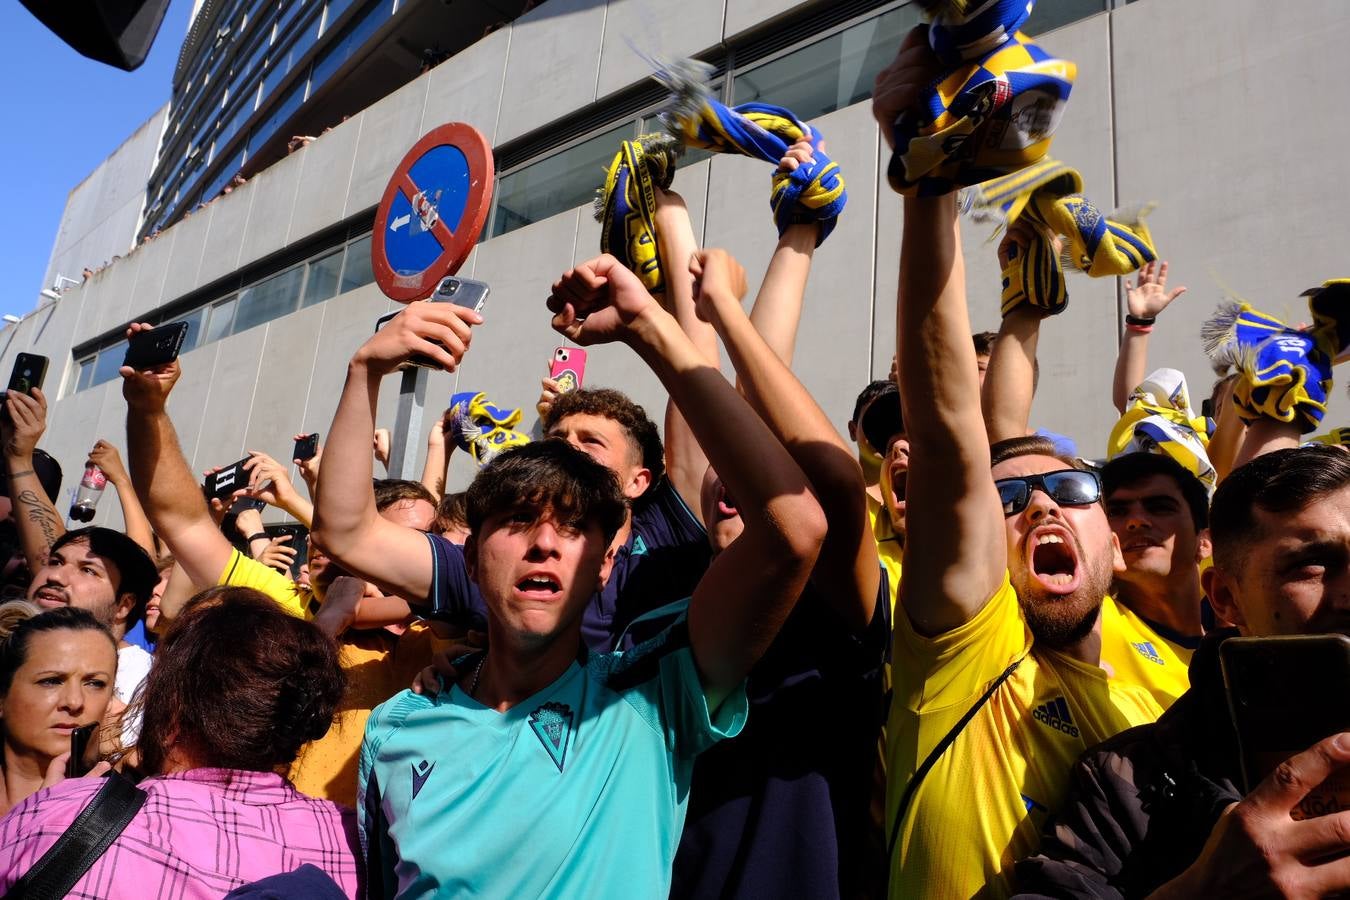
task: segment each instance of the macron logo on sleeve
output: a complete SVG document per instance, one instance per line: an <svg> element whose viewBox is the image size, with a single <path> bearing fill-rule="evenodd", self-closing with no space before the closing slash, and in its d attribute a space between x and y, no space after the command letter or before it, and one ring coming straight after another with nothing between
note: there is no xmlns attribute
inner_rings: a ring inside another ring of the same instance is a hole
<svg viewBox="0 0 1350 900"><path fill-rule="evenodd" d="M430 776L435 764L424 759L418 764L411 766L412 772L412 798L414 800Z"/></svg>
<svg viewBox="0 0 1350 900"><path fill-rule="evenodd" d="M1032 716L1039 722L1066 735L1077 738L1081 735L1074 722L1065 700L1062 696L1036 706Z"/></svg>

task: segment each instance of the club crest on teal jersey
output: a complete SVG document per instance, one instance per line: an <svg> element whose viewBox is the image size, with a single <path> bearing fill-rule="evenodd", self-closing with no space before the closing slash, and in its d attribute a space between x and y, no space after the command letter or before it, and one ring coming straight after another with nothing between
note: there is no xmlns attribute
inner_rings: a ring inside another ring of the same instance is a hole
<svg viewBox="0 0 1350 900"><path fill-rule="evenodd" d="M573 721L573 711L565 704L554 702L546 702L529 714L529 724L561 773L563 769L568 737Z"/></svg>

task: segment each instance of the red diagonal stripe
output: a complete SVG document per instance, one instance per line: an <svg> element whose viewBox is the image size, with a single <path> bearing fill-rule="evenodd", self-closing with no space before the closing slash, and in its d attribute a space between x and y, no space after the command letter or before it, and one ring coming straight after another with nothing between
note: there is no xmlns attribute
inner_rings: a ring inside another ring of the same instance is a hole
<svg viewBox="0 0 1350 900"><path fill-rule="evenodd" d="M432 226L431 231L441 245L443 250L448 248L453 240L454 234L445 224L443 219L438 214L436 222ZM407 173L400 175L399 187L411 205L414 198L420 189ZM414 208L411 212L415 218L418 212Z"/></svg>

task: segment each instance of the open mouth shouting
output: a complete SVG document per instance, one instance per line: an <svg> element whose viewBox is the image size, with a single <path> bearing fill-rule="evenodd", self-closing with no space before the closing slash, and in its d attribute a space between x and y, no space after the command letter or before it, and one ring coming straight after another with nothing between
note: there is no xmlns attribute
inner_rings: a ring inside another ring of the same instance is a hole
<svg viewBox="0 0 1350 900"><path fill-rule="evenodd" d="M1047 592L1066 596L1076 590L1081 582L1077 544L1071 533L1061 526L1043 526L1033 530L1026 539L1027 561L1030 574Z"/></svg>
<svg viewBox="0 0 1350 900"><path fill-rule="evenodd" d="M558 599L562 591L560 579L550 573L544 572L532 572L516 583L515 587L518 594L527 599L542 601L552 601Z"/></svg>

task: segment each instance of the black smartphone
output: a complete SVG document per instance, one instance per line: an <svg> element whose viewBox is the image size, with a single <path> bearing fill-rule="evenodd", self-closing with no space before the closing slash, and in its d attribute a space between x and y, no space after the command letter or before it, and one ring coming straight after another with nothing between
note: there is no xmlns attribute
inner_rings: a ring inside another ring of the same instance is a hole
<svg viewBox="0 0 1350 900"><path fill-rule="evenodd" d="M129 339L123 364L141 372L171 362L177 358L189 329L189 322L177 322L134 334Z"/></svg>
<svg viewBox="0 0 1350 900"><path fill-rule="evenodd" d="M228 515L237 516L241 511L250 510L262 511L266 506L266 502L258 498L246 497L239 497L234 502L228 511Z"/></svg>
<svg viewBox="0 0 1350 900"><path fill-rule="evenodd" d="M295 441L292 459L302 461L311 459L318 453L318 447L319 433L313 433L303 436Z"/></svg>
<svg viewBox="0 0 1350 900"><path fill-rule="evenodd" d="M42 387L49 362L47 357L35 354L19 353L16 358L7 390L31 395L33 389Z"/></svg>
<svg viewBox="0 0 1350 900"><path fill-rule="evenodd" d="M467 307L476 312L481 312L490 291L489 285L485 282L453 276L447 276L439 284L427 302L446 302ZM438 364L424 356L416 356L400 367L417 366L432 368L439 368ZM403 311L399 310L385 315L377 320L376 327L377 332L386 324Z"/></svg>
<svg viewBox="0 0 1350 900"><path fill-rule="evenodd" d="M1250 791L1285 760L1334 734L1350 730L1350 638L1337 634L1231 638L1219 646L1220 660L1232 718L1238 736L1245 791ZM1333 774L1301 802L1291 815L1297 819L1310 818L1350 808L1350 770Z"/></svg>
<svg viewBox="0 0 1350 900"><path fill-rule="evenodd" d="M223 500L231 496L234 492L247 486L249 482L250 473L243 467L249 460L248 456L208 476L204 486L205 493L208 498L218 498Z"/></svg>
<svg viewBox="0 0 1350 900"><path fill-rule="evenodd" d="M97 749L95 738L99 725L95 722L77 728L71 732L70 756L66 768L66 777L71 778L83 776L92 768L96 761Z"/></svg>
<svg viewBox="0 0 1350 900"><path fill-rule="evenodd" d="M1201 408L1201 415L1207 418L1216 419L1213 398L1206 398L1202 401Z"/></svg>
<svg viewBox="0 0 1350 900"><path fill-rule="evenodd" d="M286 545L296 550L296 555L290 567L290 577L298 579L300 567L304 565L307 560L308 545L307 541L309 530L303 525L296 523L266 525L263 530L272 538L288 535L291 539Z"/></svg>

